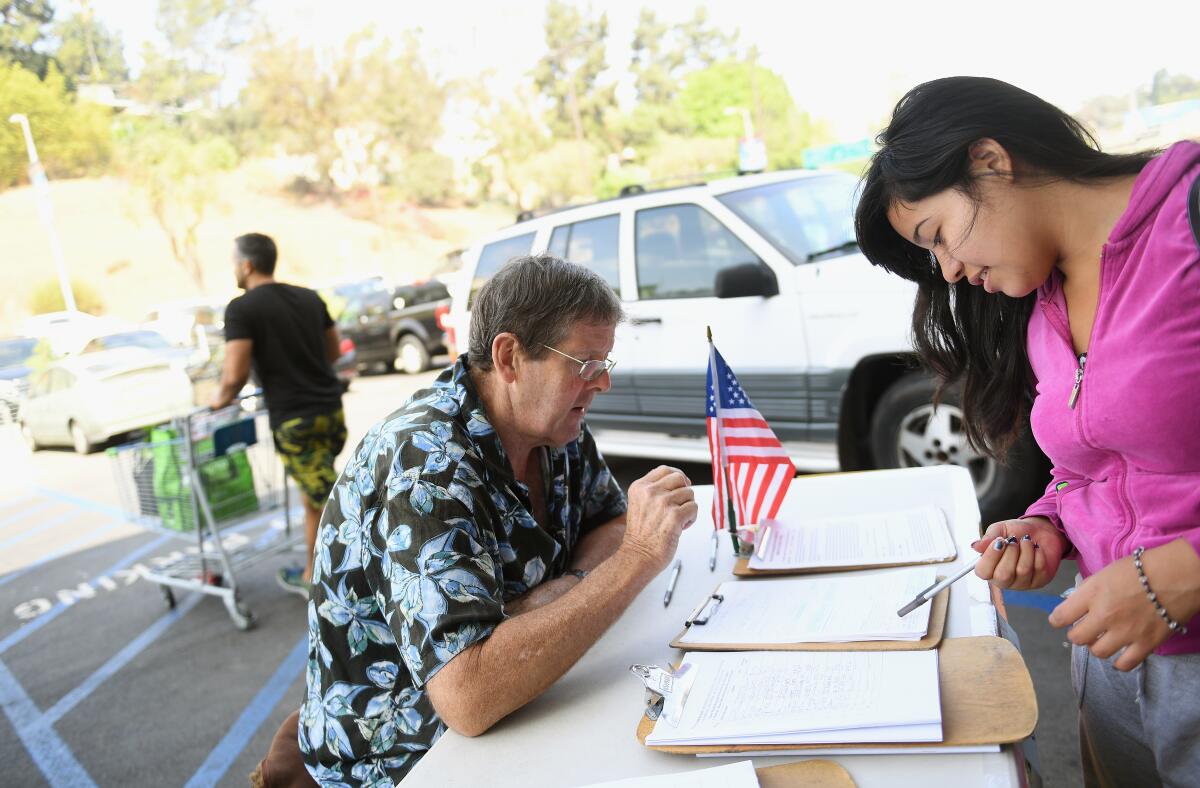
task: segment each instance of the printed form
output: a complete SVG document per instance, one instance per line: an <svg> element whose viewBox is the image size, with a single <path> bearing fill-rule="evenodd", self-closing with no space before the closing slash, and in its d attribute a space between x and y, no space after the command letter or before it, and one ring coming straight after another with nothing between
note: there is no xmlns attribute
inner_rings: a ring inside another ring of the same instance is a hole
<svg viewBox="0 0 1200 788"><path fill-rule="evenodd" d="M954 558L956 551L944 513L939 508L930 506L907 510L799 521L771 521L769 537L765 536L765 556L754 553L749 562L750 569L803 569L929 563Z"/></svg>
<svg viewBox="0 0 1200 788"><path fill-rule="evenodd" d="M683 664L697 674L677 727L660 719L646 741L650 745L851 743L870 742L941 742L942 736L936 651L882 652L750 652L688 653Z"/></svg>
<svg viewBox="0 0 1200 788"><path fill-rule="evenodd" d="M896 608L936 582L936 569L932 567L914 567L780 579L725 582L715 592L724 598L709 616L706 624L689 626L680 640L684 643L725 644L771 644L820 643L895 640L920 640L928 633L931 605L923 605L902 618L896 615Z"/></svg>

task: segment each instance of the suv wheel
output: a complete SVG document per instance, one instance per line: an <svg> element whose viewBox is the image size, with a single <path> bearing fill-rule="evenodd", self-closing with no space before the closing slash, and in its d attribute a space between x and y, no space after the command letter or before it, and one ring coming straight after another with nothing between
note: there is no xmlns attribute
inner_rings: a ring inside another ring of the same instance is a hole
<svg viewBox="0 0 1200 788"><path fill-rule="evenodd" d="M26 445L31 452L35 452L40 449L40 445L37 441L31 428L25 423L23 421L20 425L20 429L22 437Z"/></svg>
<svg viewBox="0 0 1200 788"><path fill-rule="evenodd" d="M90 454L93 449L93 445L80 425L76 421L71 421L69 427L74 450L77 454L84 455Z"/></svg>
<svg viewBox="0 0 1200 788"><path fill-rule="evenodd" d="M1010 450L1006 465L971 447L967 438L958 392L952 389L945 392L938 407L934 408L932 402L936 384L929 376L918 373L903 377L886 391L879 401L872 419L871 446L876 468L898 468L952 464L967 468L974 482L984 527L994 521L1018 516L1043 493L1049 477L1048 465L1027 428Z"/></svg>
<svg viewBox="0 0 1200 788"><path fill-rule="evenodd" d="M396 357L394 364L396 370L408 374L415 374L424 371L429 368L431 358L429 352L419 338L411 334L406 334L400 338L397 344Z"/></svg>

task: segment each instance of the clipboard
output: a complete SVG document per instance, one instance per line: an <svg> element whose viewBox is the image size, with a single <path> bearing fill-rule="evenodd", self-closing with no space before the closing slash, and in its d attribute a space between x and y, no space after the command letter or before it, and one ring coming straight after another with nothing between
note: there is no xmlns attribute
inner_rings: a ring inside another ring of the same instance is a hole
<svg viewBox="0 0 1200 788"><path fill-rule="evenodd" d="M769 577L855 571L869 569L877 569L907 566L917 566L930 565L953 562L957 559L957 546L954 552L950 557L929 561L869 564L862 565L794 568L768 569L753 569L749 567L749 557L742 557L735 560L733 575L744 578Z"/></svg>
<svg viewBox="0 0 1200 788"><path fill-rule="evenodd" d="M1022 656L1008 640L993 636L948 638L939 645L938 668L942 715L943 741L935 743L857 743L783 744L675 745L645 745L655 723L642 714L636 733L639 742L651 749L674 754L694 755L774 751L785 753L832 747L862 749L894 748L900 754L906 749L1005 744L1021 741L1033 733L1038 719L1037 701L1031 678Z"/></svg>
<svg viewBox="0 0 1200 788"><path fill-rule="evenodd" d="M948 611L949 586L937 594L930 602L929 628L925 637L918 640L883 640L840 642L805 642L785 644L778 643L764 644L731 644L683 642L682 638L691 628L704 625L710 616L718 609L723 598L714 592L694 616L687 621L683 630L669 643L671 647L685 651L711 652L764 651L904 651L927 650L937 647L943 638ZM937 576L937 582L945 578Z"/></svg>
<svg viewBox="0 0 1200 788"><path fill-rule="evenodd" d="M767 767L759 767L755 769L760 788L856 788L856 784L844 767L833 761L818 759L813 759Z"/></svg>

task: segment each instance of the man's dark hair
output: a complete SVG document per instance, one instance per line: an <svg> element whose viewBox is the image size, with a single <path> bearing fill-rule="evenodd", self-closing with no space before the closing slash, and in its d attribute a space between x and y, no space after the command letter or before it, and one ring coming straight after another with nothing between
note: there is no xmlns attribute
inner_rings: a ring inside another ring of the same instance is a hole
<svg viewBox="0 0 1200 788"><path fill-rule="evenodd" d="M600 276L584 266L568 262L547 254L513 258L481 288L472 303L468 358L471 367L487 371L493 368L491 349L495 336L507 332L515 334L528 356L537 360L549 354L544 345L558 345L575 324L583 320L617 325L624 317L620 302L610 285Z"/></svg>
<svg viewBox="0 0 1200 788"><path fill-rule="evenodd" d="M235 244L239 255L244 259L249 261L256 272L268 276L273 274L277 259L277 246L271 237L258 233L250 233L235 238Z"/></svg>

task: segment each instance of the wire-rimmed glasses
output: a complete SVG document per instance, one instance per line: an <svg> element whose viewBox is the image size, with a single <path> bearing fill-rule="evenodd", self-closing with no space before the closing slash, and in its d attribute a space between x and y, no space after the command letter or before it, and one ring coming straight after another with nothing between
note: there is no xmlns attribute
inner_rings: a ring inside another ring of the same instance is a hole
<svg viewBox="0 0 1200 788"><path fill-rule="evenodd" d="M597 360L581 360L574 357L548 345L542 346L570 360L580 364L579 377L586 382L594 381L606 372L611 372L617 363L611 359Z"/></svg>

